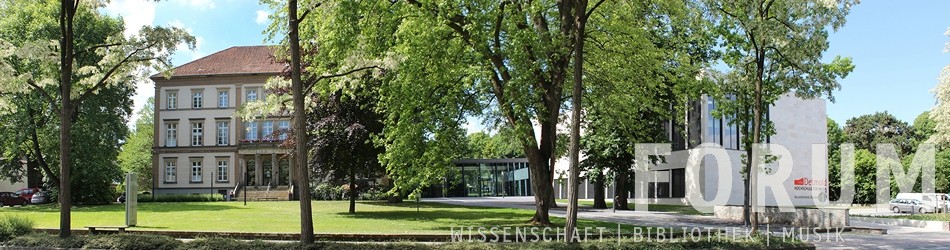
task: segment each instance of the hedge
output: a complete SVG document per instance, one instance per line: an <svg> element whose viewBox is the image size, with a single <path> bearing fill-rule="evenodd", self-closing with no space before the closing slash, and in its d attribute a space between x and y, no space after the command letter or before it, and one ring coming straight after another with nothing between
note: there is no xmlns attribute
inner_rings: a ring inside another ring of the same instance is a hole
<svg viewBox="0 0 950 250"><path fill-rule="evenodd" d="M676 242L672 243L636 242L626 239L620 241L608 240L601 242L586 242L578 244L570 244L559 242L519 243L474 243L470 242L454 243L427 243L395 242L369 243L321 242L307 245L296 243L268 242L257 240L253 241L219 238L205 238L182 242L167 236L135 234L77 235L65 239L47 234L36 233L17 237L2 244L11 247L113 249L129 249L133 250L144 249L201 249L214 250L237 249L272 249L276 250L291 249L428 249L471 250L479 249L496 250L530 249L543 250L590 249L717 249L753 249L770 248L793 249L814 249L813 245L807 243L778 241L773 240L768 246L762 236L752 241L742 242L722 241Z"/></svg>

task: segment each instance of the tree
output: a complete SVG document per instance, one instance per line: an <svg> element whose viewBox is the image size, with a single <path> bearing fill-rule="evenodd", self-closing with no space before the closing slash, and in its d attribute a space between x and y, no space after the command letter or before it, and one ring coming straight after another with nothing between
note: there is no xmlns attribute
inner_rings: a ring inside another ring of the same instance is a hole
<svg viewBox="0 0 950 250"><path fill-rule="evenodd" d="M152 189L152 151L154 136L154 97L150 97L143 107L138 113L139 117L136 121L134 130L129 136L125 138L125 143L121 146L121 150L118 156L118 160L122 170L126 172L135 173L138 179L137 184L139 191L147 191Z"/></svg>
<svg viewBox="0 0 950 250"><path fill-rule="evenodd" d="M864 115L849 119L846 123L843 131L847 142L854 143L857 149L866 149L872 153L876 153L877 145L886 143L895 145L898 150L898 155L905 155L913 152L912 150L917 147L914 144L916 136L912 127L885 111L886 112L879 112L869 115Z"/></svg>
<svg viewBox="0 0 950 250"><path fill-rule="evenodd" d="M308 112L308 129L312 134L308 147L312 149L314 156L310 162L311 170L315 173L314 177L320 178L329 177L333 181L348 183L349 213L356 213L355 207L358 187L356 177L371 178L378 176L383 171L378 159L379 155L383 153L383 147L377 145L371 140L383 132L383 126L380 114L376 113L375 100L372 94L362 94L351 96L344 96L341 90L336 92L313 97L316 101L316 105L312 112Z"/></svg>
<svg viewBox="0 0 950 250"><path fill-rule="evenodd" d="M300 207L301 227L301 243L308 244L314 241L310 191L309 184L309 172L305 166L308 161L308 151L306 147L307 137L304 104L304 90L301 78L301 54L299 34L299 28L300 20L304 18L309 11L305 12L302 16L298 16L297 11L298 5L296 0L288 0L288 34L291 58L291 77L292 85L291 92L293 96L293 105L294 109L293 114L295 148L294 152L295 160L295 167L298 178L297 184L300 195L299 203Z"/></svg>
<svg viewBox="0 0 950 250"><path fill-rule="evenodd" d="M505 128L500 128L494 135L481 131L469 134L466 137L468 147L468 151L464 157L469 158L484 158L488 159L495 158L518 158L525 157L522 147L518 141L513 139L512 130Z"/></svg>
<svg viewBox="0 0 950 250"><path fill-rule="evenodd" d="M847 0L824 1L812 0L779 1L771 0L735 1L720 1L710 0L705 2L721 36L723 49L723 60L730 69L726 76L724 85L718 93L713 93L719 103L716 113L721 117L733 117L731 125L739 125L748 158L743 171L746 185L745 213L753 232L757 232L758 222L757 213L749 214L750 204L756 204L756 183L762 156L752 155L752 143L763 143L765 138L774 133L771 122L767 120L768 108L780 97L790 92L801 98L814 98L826 96L833 102L832 91L841 87L836 79L845 77L854 69L849 58L836 57L831 63L822 63L823 52L827 50L829 29L835 31L844 25L846 16L857 1Z"/></svg>
<svg viewBox="0 0 950 250"><path fill-rule="evenodd" d="M171 67L170 56L182 42L194 48L194 38L180 28L143 27L137 35L126 37L119 34L111 34L81 33L75 34L75 21L79 16L81 25L84 18L109 18L95 10L103 4L99 1L60 0L58 14L58 33L52 32L58 40L58 46L54 46L49 39L38 39L16 47L9 46L0 57L4 66L0 66L1 73L2 91L22 93L37 92L59 117L59 152L68 152L59 154L59 197L72 197L71 182L74 152L72 147L74 130L72 126L82 117L82 104L101 91L112 86L129 85L135 79L144 79L147 68L166 70ZM60 198L60 237L70 236L70 215L72 199ZM83 42L87 35L101 38L106 42L88 44ZM15 70L17 65L27 64L40 66L27 71ZM98 56L101 60L91 62L80 60L90 56ZM52 1L31 3L47 7L52 6ZM19 3L11 2L3 5L13 6ZM38 32L50 32L50 30L34 30ZM49 92L55 88L59 92ZM79 168L80 173L86 169Z"/></svg>
<svg viewBox="0 0 950 250"><path fill-rule="evenodd" d="M841 173L840 148L841 144L845 142L845 137L842 129L839 124L829 117L827 121L828 151L828 156L829 166L828 171L829 181L829 200L839 200L841 189Z"/></svg>
<svg viewBox="0 0 950 250"><path fill-rule="evenodd" d="M950 64L949 66L944 67L939 76L937 86L932 90L936 97L937 102L930 112L930 118L934 124L934 134L929 139L930 143L945 144L950 141ZM944 52L950 52L950 43L945 48ZM950 36L950 29L948 29L945 35Z"/></svg>

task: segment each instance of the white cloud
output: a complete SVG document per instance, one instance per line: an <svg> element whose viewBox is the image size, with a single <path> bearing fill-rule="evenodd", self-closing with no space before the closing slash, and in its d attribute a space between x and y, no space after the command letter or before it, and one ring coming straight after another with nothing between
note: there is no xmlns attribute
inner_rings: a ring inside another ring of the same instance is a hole
<svg viewBox="0 0 950 250"><path fill-rule="evenodd" d="M268 20L268 16L271 14L269 12L262 10L257 10L256 13L256 17L255 22L258 24L263 24Z"/></svg>
<svg viewBox="0 0 950 250"><path fill-rule="evenodd" d="M195 36L195 50L190 50L187 45L183 43L178 45L176 48L176 52L185 55L191 54L190 55L191 60L195 60L204 56L204 53L201 52L204 40L205 39L201 36L196 35L192 28L189 27L179 20L173 20L168 23L169 26L180 28L183 29L188 33Z"/></svg>
<svg viewBox="0 0 950 250"><path fill-rule="evenodd" d="M216 7L214 0L175 0L174 2L177 4L183 5L187 7L195 8L199 10L205 10L212 9Z"/></svg>
<svg viewBox="0 0 950 250"><path fill-rule="evenodd" d="M153 1L147 0L113 0L106 5L105 9L108 14L115 16L121 16L125 23L125 35L130 36L138 33L142 26L152 25L155 19L156 5Z"/></svg>

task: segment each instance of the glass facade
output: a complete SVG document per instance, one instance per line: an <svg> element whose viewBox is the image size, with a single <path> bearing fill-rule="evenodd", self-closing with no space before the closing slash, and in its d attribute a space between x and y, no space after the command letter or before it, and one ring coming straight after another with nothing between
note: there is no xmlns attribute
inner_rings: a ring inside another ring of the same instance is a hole
<svg viewBox="0 0 950 250"><path fill-rule="evenodd" d="M457 172L449 175L441 185L435 185L426 190L425 197L474 197L497 196L532 196L527 159L523 158L514 158L512 159L470 159L456 160Z"/></svg>

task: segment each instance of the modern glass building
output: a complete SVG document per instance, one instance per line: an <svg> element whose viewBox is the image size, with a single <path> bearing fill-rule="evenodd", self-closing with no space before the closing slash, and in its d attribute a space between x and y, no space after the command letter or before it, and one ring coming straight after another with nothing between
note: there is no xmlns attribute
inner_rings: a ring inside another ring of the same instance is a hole
<svg viewBox="0 0 950 250"><path fill-rule="evenodd" d="M508 158L504 159L462 159L454 161L457 167L457 172L446 177L444 182L440 185L434 185L427 189L424 197L474 197L497 196L532 196L531 183L529 177L528 162L526 158Z"/></svg>

